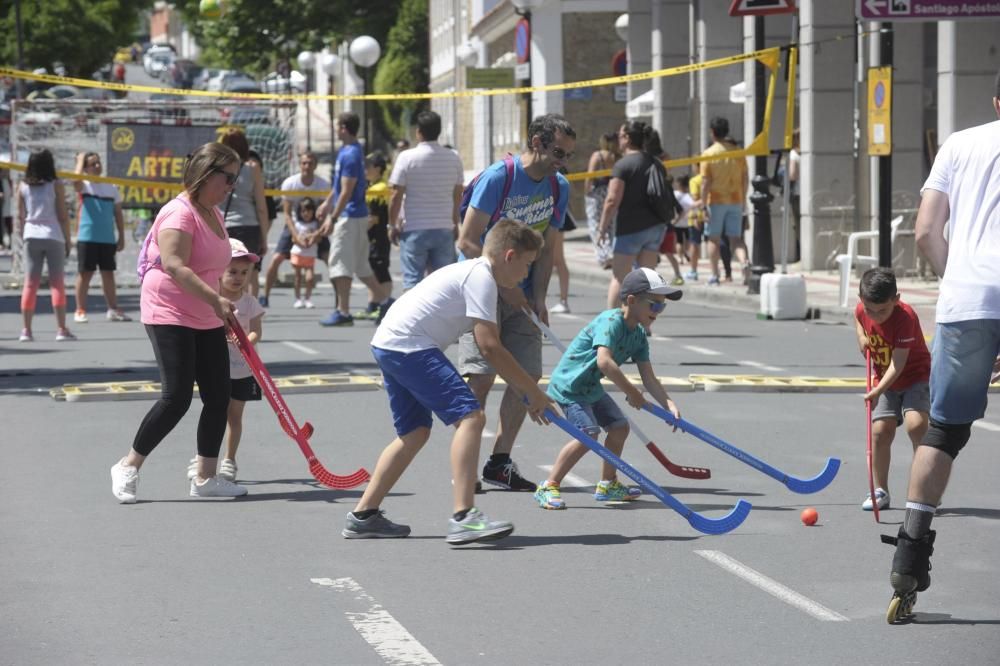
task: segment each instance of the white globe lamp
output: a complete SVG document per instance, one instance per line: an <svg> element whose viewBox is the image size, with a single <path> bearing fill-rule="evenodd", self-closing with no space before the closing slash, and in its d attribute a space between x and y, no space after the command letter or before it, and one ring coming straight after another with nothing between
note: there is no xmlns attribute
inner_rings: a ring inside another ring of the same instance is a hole
<svg viewBox="0 0 1000 666"><path fill-rule="evenodd" d="M364 35L356 38L352 41L349 47L349 54L352 61L358 66L367 68L373 66L379 60L381 53L381 49L379 43L371 36Z"/></svg>
<svg viewBox="0 0 1000 666"><path fill-rule="evenodd" d="M626 13L620 15L615 21L614 26L617 36L623 41L628 42L629 30L629 15Z"/></svg>

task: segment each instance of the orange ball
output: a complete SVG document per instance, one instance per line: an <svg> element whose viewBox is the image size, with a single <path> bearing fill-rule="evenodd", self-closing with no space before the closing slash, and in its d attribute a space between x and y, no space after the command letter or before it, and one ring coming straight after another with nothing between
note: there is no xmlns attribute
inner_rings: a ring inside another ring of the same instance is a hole
<svg viewBox="0 0 1000 666"><path fill-rule="evenodd" d="M815 508L809 507L802 511L800 517L803 524L808 526L812 526L817 522L818 518L818 513Z"/></svg>

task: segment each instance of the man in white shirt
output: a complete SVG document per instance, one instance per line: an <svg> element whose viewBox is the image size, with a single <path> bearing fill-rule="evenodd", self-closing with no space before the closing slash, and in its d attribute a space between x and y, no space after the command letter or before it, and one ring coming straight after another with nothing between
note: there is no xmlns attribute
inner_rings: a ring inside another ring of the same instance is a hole
<svg viewBox="0 0 1000 666"><path fill-rule="evenodd" d="M929 526L946 488L954 459L970 438L972 423L984 416L988 387L1000 368L1000 166L1000 120L954 133L942 145L924 187L916 224L917 244L941 279L936 315L937 324L932 349L930 426L913 458L904 522L896 538L882 537L896 546L890 579L895 594L888 613L890 621L903 616L912 605L913 594L929 588L929 559L936 534ZM998 73L991 105L1000 119L1000 77Z"/></svg>
<svg viewBox="0 0 1000 666"><path fill-rule="evenodd" d="M411 289L429 272L455 262L455 245L459 221L459 205L462 197L464 173L460 157L452 150L440 146L437 142L441 129L441 117L433 111L424 111L417 115L417 146L398 154L389 182L393 192L390 203L389 220L390 239L399 243L404 289ZM405 221L400 220L400 211L405 206Z"/></svg>

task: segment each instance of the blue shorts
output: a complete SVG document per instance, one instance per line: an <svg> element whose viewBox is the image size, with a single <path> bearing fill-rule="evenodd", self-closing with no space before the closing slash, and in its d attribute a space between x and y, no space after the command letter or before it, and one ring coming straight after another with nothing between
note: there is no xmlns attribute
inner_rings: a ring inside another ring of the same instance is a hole
<svg viewBox="0 0 1000 666"><path fill-rule="evenodd" d="M703 232L702 228L692 223L687 229L687 243L694 245L700 245L702 242Z"/></svg>
<svg viewBox="0 0 1000 666"><path fill-rule="evenodd" d="M590 436L595 438L599 435L602 428L607 432L627 425L627 420L617 405L606 392L596 403L559 403L562 410L567 420Z"/></svg>
<svg viewBox="0 0 1000 666"><path fill-rule="evenodd" d="M659 253L659 249L667 228L666 224L659 224L644 230L623 235L617 235L614 240L613 252L620 255L637 256L642 250Z"/></svg>
<svg viewBox="0 0 1000 666"><path fill-rule="evenodd" d="M715 241L722 236L733 237L740 237L742 232L743 207L739 205L709 205L709 217L705 222L704 235Z"/></svg>
<svg viewBox="0 0 1000 666"><path fill-rule="evenodd" d="M397 434L403 436L421 427L431 428L433 411L445 425L451 425L471 413L481 409L480 404L450 361L436 348L406 353L372 347L372 353L383 374L384 385L389 401Z"/></svg>
<svg viewBox="0 0 1000 666"><path fill-rule="evenodd" d="M932 347L932 357L930 378L931 392L931 418L937 422L953 425L967 424L984 417L987 400L987 392L994 362L1000 352L1000 320L989 319L937 324Z"/></svg>

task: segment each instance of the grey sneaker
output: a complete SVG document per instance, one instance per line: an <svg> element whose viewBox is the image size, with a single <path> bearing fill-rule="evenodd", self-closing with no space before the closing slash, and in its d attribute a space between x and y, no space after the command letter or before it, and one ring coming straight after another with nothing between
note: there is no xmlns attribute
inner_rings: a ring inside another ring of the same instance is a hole
<svg viewBox="0 0 1000 666"><path fill-rule="evenodd" d="M514 525L508 521L493 521L478 509L473 507L461 521L457 521L452 518L449 522L449 532L446 538L447 543L454 545L462 545L478 541L489 541L501 539L511 534L514 530Z"/></svg>
<svg viewBox="0 0 1000 666"><path fill-rule="evenodd" d="M352 511L348 513L345 520L345 527L342 531L342 535L348 539L377 538L403 538L409 535L411 530L408 525L396 524L386 518L383 511L379 510L376 514L365 520L358 519Z"/></svg>

